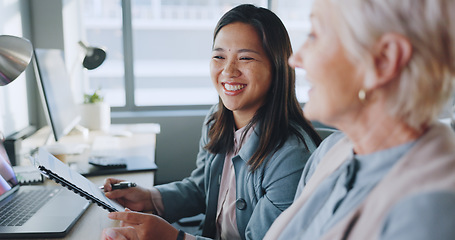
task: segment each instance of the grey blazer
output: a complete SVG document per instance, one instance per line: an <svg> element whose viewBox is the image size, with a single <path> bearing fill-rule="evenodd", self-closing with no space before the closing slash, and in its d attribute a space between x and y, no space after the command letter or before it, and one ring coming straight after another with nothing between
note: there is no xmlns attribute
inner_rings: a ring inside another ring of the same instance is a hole
<svg viewBox="0 0 455 240"><path fill-rule="evenodd" d="M267 164L263 164L255 172L250 172L247 162L254 153L259 143L260 133L256 128L248 140L244 143L238 154L232 158L233 164L235 170L237 195L236 210L237 226L242 239L262 239L274 220L287 208L292 204L297 186L304 166L307 160L316 147L308 134L301 130L310 151L306 149L305 145L294 136L290 136L283 146L267 158ZM226 154L213 154L204 149L209 140L208 135L209 127L207 123L212 113L218 108L216 104L208 114L203 125L196 164L197 168L192 172L190 176L180 181L162 185L156 187L161 193L165 211L163 218L170 222L174 222L181 218L204 213L205 218L202 224L202 236L212 238L216 236L216 214L221 175ZM204 239L203 237L197 239Z"/></svg>

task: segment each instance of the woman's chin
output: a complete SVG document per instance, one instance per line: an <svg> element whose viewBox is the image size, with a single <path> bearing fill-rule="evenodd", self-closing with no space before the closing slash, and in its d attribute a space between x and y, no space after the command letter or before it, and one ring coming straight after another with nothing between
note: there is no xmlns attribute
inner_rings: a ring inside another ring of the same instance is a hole
<svg viewBox="0 0 455 240"><path fill-rule="evenodd" d="M307 102L304 107L303 110L304 115L306 119L313 121L318 121L317 116L317 112L315 112L315 110L310 102Z"/></svg>
<svg viewBox="0 0 455 240"><path fill-rule="evenodd" d="M318 121L320 120L314 117L314 116L310 114L304 113L305 118L310 121Z"/></svg>

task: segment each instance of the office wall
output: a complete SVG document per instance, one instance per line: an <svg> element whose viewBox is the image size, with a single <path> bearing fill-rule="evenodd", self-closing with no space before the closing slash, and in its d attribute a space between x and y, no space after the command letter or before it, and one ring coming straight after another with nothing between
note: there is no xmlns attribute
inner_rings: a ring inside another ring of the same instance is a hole
<svg viewBox="0 0 455 240"><path fill-rule="evenodd" d="M34 48L49 48L64 49L62 11L62 1L58 0L43 0L37 1L29 0L27 1L23 1L28 3L28 7L27 11L23 11L23 15L28 15L30 31L30 39L32 42ZM31 123L39 128L47 125L47 120L45 115L44 104L41 100L36 79L34 70L31 68L31 74L28 75L28 82L29 84L28 88L29 96L31 96L29 103L32 110L31 117Z"/></svg>
<svg viewBox="0 0 455 240"><path fill-rule="evenodd" d="M35 48L46 48L63 49L65 52L65 60L70 78L72 79L71 83L74 90L74 98L76 102L82 102L82 95L81 84L78 84L78 80L84 78L84 70L81 63L83 54L82 50L78 44L78 41L81 40L81 29L79 16L78 14L80 5L80 1L76 0L42 0L38 1L30 1L30 8L32 35L32 40Z"/></svg>

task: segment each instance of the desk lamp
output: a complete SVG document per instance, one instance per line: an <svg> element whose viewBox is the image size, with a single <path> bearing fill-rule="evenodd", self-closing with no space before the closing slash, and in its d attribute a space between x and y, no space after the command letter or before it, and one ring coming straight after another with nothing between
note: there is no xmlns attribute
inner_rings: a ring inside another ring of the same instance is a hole
<svg viewBox="0 0 455 240"><path fill-rule="evenodd" d="M92 70L100 66L104 61L106 57L106 52L104 49L96 47L87 46L87 44L82 41L78 41L79 45L83 48L85 52L85 56L83 61L83 65L86 69L91 70Z"/></svg>
<svg viewBox="0 0 455 240"><path fill-rule="evenodd" d="M23 72L30 62L33 54L33 49L32 45L28 39L22 38L14 36L6 35L0 35L0 86L7 85L15 79Z"/></svg>
<svg viewBox="0 0 455 240"><path fill-rule="evenodd" d="M6 35L0 35L0 87L8 84L18 77L25 69L30 62L32 57L33 51L32 45L28 39L22 38L14 36ZM0 130L0 140L4 140L3 134Z"/></svg>

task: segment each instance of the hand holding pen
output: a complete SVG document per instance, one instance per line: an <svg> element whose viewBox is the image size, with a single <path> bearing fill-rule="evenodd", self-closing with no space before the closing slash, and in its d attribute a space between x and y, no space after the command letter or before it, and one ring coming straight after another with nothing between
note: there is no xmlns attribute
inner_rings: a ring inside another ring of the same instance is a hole
<svg viewBox="0 0 455 240"><path fill-rule="evenodd" d="M129 188L131 187L135 187L137 186L136 183L130 182L121 182L119 183L111 184L112 190L123 189ZM100 189L103 190L104 190L104 186L101 186Z"/></svg>
<svg viewBox="0 0 455 240"><path fill-rule="evenodd" d="M112 178L106 178L103 185L104 195L109 199L116 201L126 208L135 211L145 211L149 212L154 210L153 199L151 199L151 194L150 189L144 188L132 182L128 182L124 180L120 179ZM123 190L117 191L114 190L120 188Z"/></svg>

